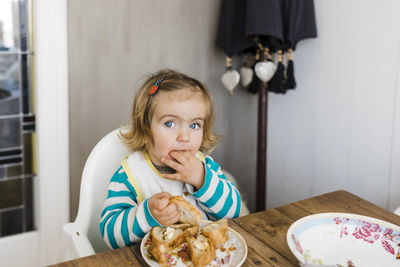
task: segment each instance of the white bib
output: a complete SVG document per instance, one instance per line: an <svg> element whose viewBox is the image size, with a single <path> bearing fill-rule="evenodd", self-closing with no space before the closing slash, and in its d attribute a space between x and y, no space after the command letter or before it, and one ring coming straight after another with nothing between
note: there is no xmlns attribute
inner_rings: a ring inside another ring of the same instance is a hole
<svg viewBox="0 0 400 267"><path fill-rule="evenodd" d="M128 177L129 181L137 193L137 201L139 203L155 194L162 192L167 192L174 196L181 196L198 208L201 212L203 216L203 219L207 219L205 212L198 206L196 200L188 191L188 187L193 189L193 186L185 184L184 182L171 180L162 177L161 173L155 168L147 153L143 153L137 150L126 158L122 160L122 166ZM204 162L204 158L201 152L199 152L195 155Z"/></svg>

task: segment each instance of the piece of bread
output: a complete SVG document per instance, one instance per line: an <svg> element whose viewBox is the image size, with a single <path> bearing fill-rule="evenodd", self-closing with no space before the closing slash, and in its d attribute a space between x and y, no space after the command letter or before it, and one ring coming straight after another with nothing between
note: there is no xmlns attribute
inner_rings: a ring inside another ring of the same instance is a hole
<svg viewBox="0 0 400 267"><path fill-rule="evenodd" d="M186 239L187 238L193 236L197 236L198 231L199 227L199 225L196 225L189 227L184 230L184 231L185 241Z"/></svg>
<svg viewBox="0 0 400 267"><path fill-rule="evenodd" d="M201 212L193 205L182 197L180 196L174 196L169 199L169 203L173 203L177 205L179 212L180 210L180 215L179 222L182 223L188 223L192 225L199 225L201 220L202 216Z"/></svg>
<svg viewBox="0 0 400 267"><path fill-rule="evenodd" d="M184 239L191 236L197 236L197 235L199 229L199 225L191 225L186 223L184 224L178 224L170 225L169 227L177 229L181 229L184 231L183 236L184 234Z"/></svg>
<svg viewBox="0 0 400 267"><path fill-rule="evenodd" d="M190 237L186 239L188 244L189 252L191 260L195 267L199 267L204 266L210 263L216 256L215 248L214 246L209 239L202 235L198 235L197 238L193 237Z"/></svg>
<svg viewBox="0 0 400 267"><path fill-rule="evenodd" d="M184 229L169 227L164 227L156 226L152 228L151 235L152 240L150 246L148 250L151 255L163 266L167 264L166 254L175 247L181 245L186 239L187 233L186 235Z"/></svg>
<svg viewBox="0 0 400 267"><path fill-rule="evenodd" d="M161 266L167 265L167 261L166 254L174 248L179 246L186 241L186 238L192 237L196 236L200 225L193 226L189 224L178 224L176 225L172 225L168 227L163 227L157 226L153 227L151 234L152 241L150 246L148 250L151 255L159 262Z"/></svg>
<svg viewBox="0 0 400 267"><path fill-rule="evenodd" d="M211 222L206 225L201 229L201 233L205 236L210 239L210 240L216 247L221 244L225 243L229 238L228 233L228 223L227 219L222 219L220 220L215 222Z"/></svg>

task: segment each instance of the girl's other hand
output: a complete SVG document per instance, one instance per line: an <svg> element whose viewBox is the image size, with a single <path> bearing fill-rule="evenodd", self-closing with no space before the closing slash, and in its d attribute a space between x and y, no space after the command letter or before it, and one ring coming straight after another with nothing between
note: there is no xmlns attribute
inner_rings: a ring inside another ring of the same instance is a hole
<svg viewBox="0 0 400 267"><path fill-rule="evenodd" d="M149 209L152 215L161 225L166 226L174 224L178 221L180 215L177 208L175 204L169 204L169 198L172 196L167 192L161 192L150 197L148 204Z"/></svg>
<svg viewBox="0 0 400 267"><path fill-rule="evenodd" d="M177 171L173 174L163 174L163 177L172 180L181 181L192 185L198 190L203 186L205 173L204 168L202 161L195 156L192 152L188 151L172 151L168 154L177 161L171 160L164 157L161 160L161 162Z"/></svg>

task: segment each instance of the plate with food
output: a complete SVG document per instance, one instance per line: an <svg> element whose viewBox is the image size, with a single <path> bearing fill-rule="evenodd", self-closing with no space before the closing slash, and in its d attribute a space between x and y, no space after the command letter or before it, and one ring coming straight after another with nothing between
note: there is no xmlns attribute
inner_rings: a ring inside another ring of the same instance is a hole
<svg viewBox="0 0 400 267"><path fill-rule="evenodd" d="M176 203L181 213L179 223L165 227L156 226L142 239L141 246L141 253L145 261L151 266L192 266L196 267L201 266L238 266L242 265L247 256L247 246L245 241L240 234L228 226L228 221L224 219L215 222L202 220L200 212L191 204L182 198L178 197L173 197L171 201Z"/></svg>
<svg viewBox="0 0 400 267"><path fill-rule="evenodd" d="M306 266L315 265L344 266L348 267L361 266L400 266L400 226L395 225L385 221L361 215L346 213L320 213L302 218L293 223L288 230L287 235L287 240L289 247L301 264Z"/></svg>

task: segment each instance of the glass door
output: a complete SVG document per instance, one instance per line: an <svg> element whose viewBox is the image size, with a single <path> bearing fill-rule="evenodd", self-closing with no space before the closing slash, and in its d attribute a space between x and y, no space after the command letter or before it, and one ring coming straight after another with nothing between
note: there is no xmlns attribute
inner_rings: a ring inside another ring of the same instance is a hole
<svg viewBox="0 0 400 267"><path fill-rule="evenodd" d="M35 116L33 110L33 88L31 84L33 55L31 47L31 25L30 20L31 9L30 0L0 0L0 266L38 266L39 258L38 254L39 248L39 235L36 229L36 221L34 200L35 182Z"/></svg>
<svg viewBox="0 0 400 267"><path fill-rule="evenodd" d="M33 54L30 43L30 36L29 5L28 0L0 0L0 7L0 238L35 230L33 196L35 174L34 161L34 142L35 120L32 104L31 66Z"/></svg>

